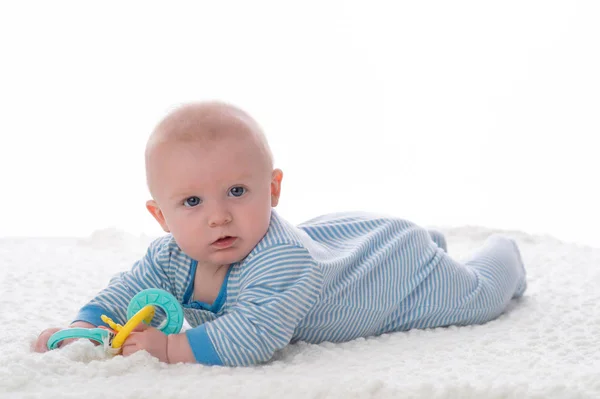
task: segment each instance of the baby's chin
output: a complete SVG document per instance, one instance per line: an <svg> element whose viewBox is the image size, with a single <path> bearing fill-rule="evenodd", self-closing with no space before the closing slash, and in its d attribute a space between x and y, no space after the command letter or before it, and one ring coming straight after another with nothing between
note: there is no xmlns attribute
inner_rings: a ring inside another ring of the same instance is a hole
<svg viewBox="0 0 600 399"><path fill-rule="evenodd" d="M229 248L224 250L220 250L207 255L208 254L198 254L198 256L194 256L194 254L185 253L194 259L199 263L207 266L211 265L218 266L227 265L240 262L249 254L238 248Z"/></svg>

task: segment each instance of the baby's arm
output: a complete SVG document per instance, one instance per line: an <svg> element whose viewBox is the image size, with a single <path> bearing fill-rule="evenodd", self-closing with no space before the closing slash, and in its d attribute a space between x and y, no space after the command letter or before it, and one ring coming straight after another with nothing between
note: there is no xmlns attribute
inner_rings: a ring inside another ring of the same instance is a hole
<svg viewBox="0 0 600 399"><path fill-rule="evenodd" d="M101 315L105 314L117 323L124 325L127 320L126 310L131 299L142 290L149 288L161 288L170 292L170 285L165 270L168 266L169 259L168 244L171 240L170 236L165 236L151 243L144 257L135 263L129 271L122 272L112 277L107 287L101 291L87 304L79 312L73 322L87 322L96 326L107 326L101 319ZM152 324L157 325L162 321L156 316Z"/></svg>
<svg viewBox="0 0 600 399"><path fill-rule="evenodd" d="M144 258L135 263L130 271L121 273L112 278L108 286L86 305L81 309L73 322L69 327L93 328L97 326L108 326L101 320L100 315L105 314L120 324L125 324L126 318L126 309L131 298L138 292L146 288L161 288L166 289L168 285L168 279L163 269L169 258L167 245L170 240L170 236L166 236L153 242L150 246ZM43 331L32 345L32 349L38 352L47 352L47 342L51 335L63 328L50 328ZM63 341L60 346L70 343L75 339ZM154 322L160 322L157 317Z"/></svg>
<svg viewBox="0 0 600 399"><path fill-rule="evenodd" d="M266 249L250 259L241 274L239 282L240 292L233 309L227 314L185 332L187 340L196 361L203 364L237 366L251 365L269 360L276 350L284 348L290 341L297 326L315 303L321 291L323 277L320 270L306 249L288 244ZM175 344L173 351L184 346L178 336L170 338ZM189 352L184 348L176 350L184 357L189 356ZM171 341L169 341L169 354L171 350Z"/></svg>
<svg viewBox="0 0 600 399"><path fill-rule="evenodd" d="M429 229L428 231L431 238L438 246L444 250L444 252L448 252L446 240L444 236L441 232L437 230Z"/></svg>
<svg viewBox="0 0 600 399"><path fill-rule="evenodd" d="M185 363L194 363L197 361L195 357L186 334L182 333L183 334L172 334L167 337L168 343L167 350L169 363L174 364L182 362Z"/></svg>

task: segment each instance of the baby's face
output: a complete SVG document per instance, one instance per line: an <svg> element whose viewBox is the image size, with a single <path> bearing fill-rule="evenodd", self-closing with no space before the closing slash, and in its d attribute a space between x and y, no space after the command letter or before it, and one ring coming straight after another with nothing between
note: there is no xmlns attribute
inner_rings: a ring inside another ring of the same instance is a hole
<svg viewBox="0 0 600 399"><path fill-rule="evenodd" d="M255 150L251 141L238 138L224 138L211 143L188 142L174 142L163 143L156 149L149 166L154 198L164 219L163 229L171 232L183 252L200 262L216 265L231 264L245 258L263 237L268 229L272 208L277 202L281 174L279 170L270 170L266 163L261 161L260 152ZM277 198L273 198L274 189Z"/></svg>

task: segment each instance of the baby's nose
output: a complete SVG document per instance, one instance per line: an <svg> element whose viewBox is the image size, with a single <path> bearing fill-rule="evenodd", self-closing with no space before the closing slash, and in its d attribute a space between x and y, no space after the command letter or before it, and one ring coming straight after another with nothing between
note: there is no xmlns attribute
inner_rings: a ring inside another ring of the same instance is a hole
<svg viewBox="0 0 600 399"><path fill-rule="evenodd" d="M209 220L209 226L212 227L216 227L225 225L231 222L232 218L230 213L226 211L222 211L218 212L213 212L210 217Z"/></svg>

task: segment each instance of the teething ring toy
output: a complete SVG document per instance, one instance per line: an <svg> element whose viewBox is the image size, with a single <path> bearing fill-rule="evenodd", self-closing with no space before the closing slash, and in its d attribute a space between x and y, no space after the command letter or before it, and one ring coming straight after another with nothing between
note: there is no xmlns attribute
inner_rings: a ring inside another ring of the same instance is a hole
<svg viewBox="0 0 600 399"><path fill-rule="evenodd" d="M66 339L77 338L86 338L101 344L108 340L111 340L111 334L114 336L112 332L107 329L97 328L71 328L58 331L51 336L46 344L49 350L55 349L58 347L59 343Z"/></svg>
<svg viewBox="0 0 600 399"><path fill-rule="evenodd" d="M86 338L104 345L114 353L118 353L126 339L135 328L142 322L149 325L155 314L155 308L159 307L165 312L166 318L157 329L168 335L179 332L183 324L183 309L175 297L166 291L152 288L141 291L132 298L128 306L127 313L128 320L124 326L115 323L105 315L101 316L102 320L110 326L112 330L105 328L67 328L54 333L48 340L47 347L51 350L56 349L62 340L74 338Z"/></svg>

